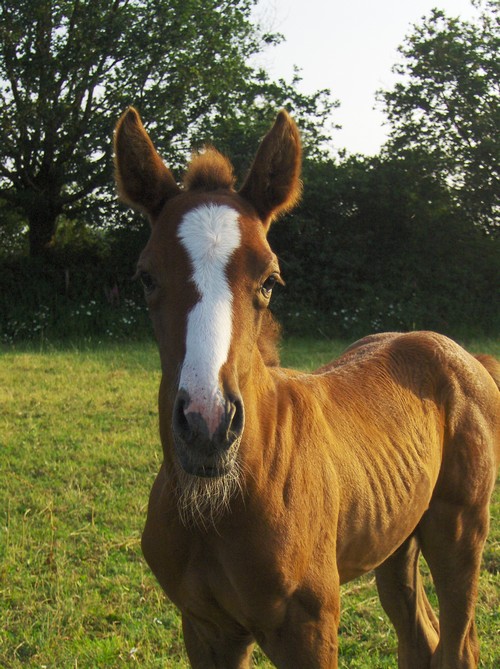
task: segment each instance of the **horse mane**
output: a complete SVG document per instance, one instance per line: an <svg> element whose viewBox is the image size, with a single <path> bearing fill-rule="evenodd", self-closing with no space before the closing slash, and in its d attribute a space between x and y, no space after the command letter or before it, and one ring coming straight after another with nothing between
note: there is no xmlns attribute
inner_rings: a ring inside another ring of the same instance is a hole
<svg viewBox="0 0 500 669"><path fill-rule="evenodd" d="M223 155L212 146L207 146L203 151L194 153L183 180L183 183L186 190L197 190L210 191L220 189L227 189L231 190L234 188L235 178L232 165L228 158Z"/></svg>
<svg viewBox="0 0 500 669"><path fill-rule="evenodd" d="M278 367L280 363L279 346L281 338L281 326L268 309L264 314L261 329L257 345L266 366L271 367Z"/></svg>

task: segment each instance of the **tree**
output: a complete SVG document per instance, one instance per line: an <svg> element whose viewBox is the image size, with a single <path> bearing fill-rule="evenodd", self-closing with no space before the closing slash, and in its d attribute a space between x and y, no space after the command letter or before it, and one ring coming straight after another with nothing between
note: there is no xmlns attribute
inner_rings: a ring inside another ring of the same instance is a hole
<svg viewBox="0 0 500 669"><path fill-rule="evenodd" d="M500 202L500 31L500 6L496 0L475 3L480 11L477 21L470 22L448 17L441 11L435 10L420 24L415 27L400 49L403 61L393 69L401 78L393 89L379 94L392 127L386 152L399 155L407 151L425 151L435 170L451 190L460 205L475 222L491 232L498 229L498 217Z"/></svg>
<svg viewBox="0 0 500 669"><path fill-rule="evenodd" d="M263 32L250 21L254 0L0 0L0 198L27 219L31 255L43 255L55 232L59 216L76 217L97 193L101 202L110 201L112 129L119 115L129 103L138 106L145 119L155 120L150 127L156 143L171 162L178 162L198 139L210 135L209 129L247 115L270 117L276 106L294 96L302 104L305 117L316 115L319 129L331 108L326 95L297 98L293 85L271 82L265 73L249 65L251 57L280 38ZM275 93L275 99L269 100L266 95Z"/></svg>
<svg viewBox="0 0 500 669"><path fill-rule="evenodd" d="M308 161L304 166L304 193L300 205L285 221L273 224L270 233L271 246L278 256L286 288L277 291L272 304L288 332L304 334L318 331L329 336L362 336L373 331L424 328L462 336L465 331L498 333L500 313L491 306L496 303L500 284L500 246L493 235L487 235L463 214L443 181L430 170L426 154L416 150L400 156L370 157L352 156L339 162L331 160Z"/></svg>

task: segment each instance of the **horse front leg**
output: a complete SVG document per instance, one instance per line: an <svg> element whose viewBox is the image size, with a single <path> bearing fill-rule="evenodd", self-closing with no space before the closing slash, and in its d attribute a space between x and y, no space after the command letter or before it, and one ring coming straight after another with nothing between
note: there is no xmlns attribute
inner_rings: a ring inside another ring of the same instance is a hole
<svg viewBox="0 0 500 669"><path fill-rule="evenodd" d="M262 638L256 635L257 640L264 651L278 669L334 669L338 668L338 634L340 599L339 591L327 604L319 602L317 598L309 593L299 591L292 598L287 607L285 618L280 626L264 634Z"/></svg>
<svg viewBox="0 0 500 669"><path fill-rule="evenodd" d="M249 669L251 665L251 659L254 643L253 639L245 630L235 629L230 632L221 629L213 624L193 618L183 613L182 619L184 639L187 652L192 669Z"/></svg>

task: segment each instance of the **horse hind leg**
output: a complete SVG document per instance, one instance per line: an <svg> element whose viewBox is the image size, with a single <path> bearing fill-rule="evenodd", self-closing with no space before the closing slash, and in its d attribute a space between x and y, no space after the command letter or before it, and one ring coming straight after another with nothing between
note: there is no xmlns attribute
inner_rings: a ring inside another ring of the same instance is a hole
<svg viewBox="0 0 500 669"><path fill-rule="evenodd" d="M479 661L479 647L475 623L475 612L482 555L489 528L489 505L496 474L496 451L498 447L498 393L485 383L483 388L478 382L465 387L469 393L460 392L450 398L440 474L428 509L418 525L417 532L422 552L431 572L439 602L440 634L439 643L431 664L431 669L476 669Z"/></svg>
<svg viewBox="0 0 500 669"><path fill-rule="evenodd" d="M394 625L398 638L398 669L430 669L431 659L439 639L439 627L437 619L428 600L423 586L418 563L420 551L417 538L412 534L397 551L375 570L377 586L382 605Z"/></svg>
<svg viewBox="0 0 500 669"><path fill-rule="evenodd" d="M481 558L488 530L489 520L488 505L460 506L454 501L447 502L441 499L435 499L419 525L418 531L423 554L430 568L439 602L440 616L440 640L431 664L431 669L476 669L479 661L479 647L475 623L475 613Z"/></svg>

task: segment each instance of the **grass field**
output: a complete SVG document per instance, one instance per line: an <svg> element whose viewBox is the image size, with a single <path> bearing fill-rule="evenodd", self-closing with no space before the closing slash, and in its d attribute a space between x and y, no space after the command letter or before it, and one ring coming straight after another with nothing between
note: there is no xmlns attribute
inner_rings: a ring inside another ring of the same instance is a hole
<svg viewBox="0 0 500 669"><path fill-rule="evenodd" d="M141 557L139 539L145 517L149 490L161 459L157 429L156 396L159 379L157 351L152 343L43 350L4 350L0 356L0 667L8 669L22 667L73 669L135 665L150 668L186 669L188 665L183 649L179 615L164 597ZM397 666L395 635L378 602L372 574L344 587L340 636L340 667L377 669ZM500 496L498 487L492 512L493 522L481 577L478 616L479 633L482 640L482 668L493 669L500 667ZM309 369L336 355L344 347L336 342L292 340L284 346L283 363ZM468 347L500 355L500 342L470 342ZM272 666L256 651L256 667L263 669Z"/></svg>

